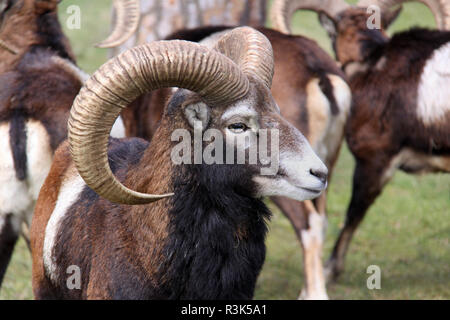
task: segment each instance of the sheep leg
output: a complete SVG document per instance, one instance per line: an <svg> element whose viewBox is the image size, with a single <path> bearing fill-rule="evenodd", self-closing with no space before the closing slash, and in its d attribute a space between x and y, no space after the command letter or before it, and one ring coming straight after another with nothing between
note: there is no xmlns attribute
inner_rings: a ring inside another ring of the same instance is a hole
<svg viewBox="0 0 450 320"><path fill-rule="evenodd" d="M1 285L5 274L13 252L14 248L19 236L19 232L15 226L14 220L16 217L10 214L0 216L0 287Z"/></svg>
<svg viewBox="0 0 450 320"><path fill-rule="evenodd" d="M26 243L29 250L31 253L30 235L29 224L24 221L21 226L21 234Z"/></svg>
<svg viewBox="0 0 450 320"><path fill-rule="evenodd" d="M328 299L326 291L322 260L323 241L324 237L323 234L326 218L325 213L318 213L315 207L311 201L299 202L294 200L278 197L271 198L275 203L291 222L298 238L302 244L304 266L305 284L299 297L301 299Z"/></svg>
<svg viewBox="0 0 450 320"><path fill-rule="evenodd" d="M379 157L375 163L365 163L361 161L357 161L353 179L353 186L351 202L348 208L345 223L334 246L332 253L326 264L325 274L328 281L336 280L344 269L345 258L349 245L358 226L363 219L368 209L381 192L383 187L390 179L393 175L395 170L389 166L390 158L386 158L383 162Z"/></svg>

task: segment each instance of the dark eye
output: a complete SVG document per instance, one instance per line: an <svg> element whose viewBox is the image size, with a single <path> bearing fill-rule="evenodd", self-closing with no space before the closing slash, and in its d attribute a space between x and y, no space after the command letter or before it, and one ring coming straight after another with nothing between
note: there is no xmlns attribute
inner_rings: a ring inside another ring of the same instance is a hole
<svg viewBox="0 0 450 320"><path fill-rule="evenodd" d="M249 129L248 126L244 123L235 123L228 126L228 129L236 133L244 132L245 131Z"/></svg>

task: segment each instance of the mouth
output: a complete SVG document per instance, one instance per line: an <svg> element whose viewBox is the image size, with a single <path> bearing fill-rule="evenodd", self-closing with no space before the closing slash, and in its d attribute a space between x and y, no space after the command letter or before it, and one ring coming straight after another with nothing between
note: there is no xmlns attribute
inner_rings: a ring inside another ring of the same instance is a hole
<svg viewBox="0 0 450 320"><path fill-rule="evenodd" d="M300 185L291 179L287 176L284 171L280 170L278 173L278 176L280 176L293 186L298 189L301 189L313 194L319 194L324 191L327 187L328 183L327 182L318 187L314 188L305 187Z"/></svg>
<svg viewBox="0 0 450 320"><path fill-rule="evenodd" d="M311 193L315 194L319 194L326 188L322 189L313 189L302 187L297 187Z"/></svg>

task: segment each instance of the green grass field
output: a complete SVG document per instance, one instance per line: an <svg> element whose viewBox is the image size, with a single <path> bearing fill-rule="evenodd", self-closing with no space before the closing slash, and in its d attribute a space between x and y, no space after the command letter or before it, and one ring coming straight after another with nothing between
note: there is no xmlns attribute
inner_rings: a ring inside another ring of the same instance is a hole
<svg viewBox="0 0 450 320"><path fill-rule="evenodd" d="M450 175L411 176L398 172L369 211L350 248L345 272L337 284L329 286L328 292L331 299L450 299ZM257 284L255 299L296 299L303 284L302 257L299 243L287 219L270 204L274 213L267 242L268 253L265 265ZM82 30L66 30L78 58L79 65L89 73L95 70L107 59L107 51L91 47L109 33L110 1L64 0L60 7L60 18L64 26L67 18L66 9L70 4L78 4L82 10ZM329 253L343 221L351 193L351 181L355 161L345 146L342 151L330 185L328 206L329 224L325 248L325 258ZM22 239L16 249L0 293L0 299L32 299L31 282L31 258ZM403 30L414 25L433 27L435 25L430 11L421 4L406 4L403 12L390 31ZM326 35L317 21L317 14L309 12L303 12L296 15L294 21L294 31L313 38L329 52L331 47ZM368 290L366 286L366 268L374 264L382 268L381 290Z"/></svg>

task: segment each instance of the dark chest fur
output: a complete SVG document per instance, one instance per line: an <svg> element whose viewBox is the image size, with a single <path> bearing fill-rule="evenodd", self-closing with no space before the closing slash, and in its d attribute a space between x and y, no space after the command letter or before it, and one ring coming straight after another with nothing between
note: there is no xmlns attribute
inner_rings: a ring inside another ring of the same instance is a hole
<svg viewBox="0 0 450 320"><path fill-rule="evenodd" d="M179 168L174 180L175 196L173 206L169 213L171 219L170 238L164 250L167 261L159 276L164 280L163 295L171 299L252 299L256 281L265 259L265 250L266 220L270 217L270 213L262 201L244 196L251 190L245 190L239 186L252 184L244 182L249 179L243 175L239 166L222 166L193 165L188 167Z"/></svg>

